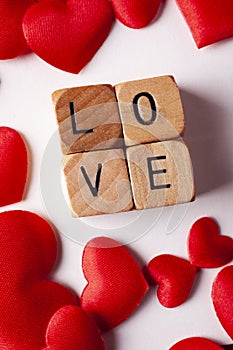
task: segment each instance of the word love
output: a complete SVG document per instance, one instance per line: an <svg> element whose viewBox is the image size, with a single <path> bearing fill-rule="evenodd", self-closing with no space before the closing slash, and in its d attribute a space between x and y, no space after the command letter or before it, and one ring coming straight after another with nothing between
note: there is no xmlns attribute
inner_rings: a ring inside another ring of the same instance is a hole
<svg viewBox="0 0 233 350"><path fill-rule="evenodd" d="M58 90L53 93L53 100L58 124L62 150L65 156L64 161L64 171L71 205L74 215L79 217L121 212L173 205L193 201L195 194L192 166L188 149L184 142L176 139L181 136L184 130L184 114L178 88L173 77L169 76L153 78L119 84L114 87L110 85L99 85L80 87Z"/></svg>

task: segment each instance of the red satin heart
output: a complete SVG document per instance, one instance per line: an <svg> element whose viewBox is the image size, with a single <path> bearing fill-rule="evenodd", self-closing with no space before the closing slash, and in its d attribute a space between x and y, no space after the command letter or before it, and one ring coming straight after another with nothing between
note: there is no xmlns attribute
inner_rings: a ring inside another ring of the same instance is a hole
<svg viewBox="0 0 233 350"><path fill-rule="evenodd" d="M57 0L44 0L36 4L29 9L26 14L23 21L23 29L28 44L33 51L44 60L54 66L65 71L73 73L78 73L91 59L107 37L114 19L112 10L108 0L69 0L65 1Z"/></svg>
<svg viewBox="0 0 233 350"><path fill-rule="evenodd" d="M100 350L104 350L104 343L99 331L94 322L89 317L80 307L74 306L65 306L56 312L49 323L46 336L47 347L43 350Z"/></svg>
<svg viewBox="0 0 233 350"><path fill-rule="evenodd" d="M140 269L133 258L126 249L117 242L107 237L100 237L91 240L85 247L83 254L82 266L85 277L88 283L83 292L81 298L81 304L84 310L90 314L94 319L96 323L103 332L118 325L128 317L140 303L148 288L148 286Z"/></svg>
<svg viewBox="0 0 233 350"><path fill-rule="evenodd" d="M215 310L218 317L223 327L228 334L233 340L233 266L228 266L221 270L217 276L213 284L212 291L212 298Z"/></svg>
<svg viewBox="0 0 233 350"><path fill-rule="evenodd" d="M207 217L203 217L195 222L191 228L188 240L188 248L189 258L192 264L195 266L203 268L214 268L219 267L225 265L230 262L233 258L233 239L227 236L219 236L219 228L216 222L212 219Z"/></svg>
<svg viewBox="0 0 233 350"><path fill-rule="evenodd" d="M114 10L116 17L125 25L131 28L141 28L147 26L151 22L158 12L160 6L161 0L110 0Z"/></svg>
<svg viewBox="0 0 233 350"><path fill-rule="evenodd" d="M17 202L22 200L27 174L27 151L23 140L19 133L12 129L7 127L0 127L0 206L3 206Z"/></svg>
<svg viewBox="0 0 233 350"><path fill-rule="evenodd" d="M35 214L24 211L12 211L0 213L0 264L1 268L0 287L0 349L15 350L39 350L45 346L45 334L47 327L49 321L56 311L66 304L77 304L76 298L64 287L56 283L48 281L46 279L55 261L56 255L56 241L53 230L45 220Z"/></svg>
<svg viewBox="0 0 233 350"><path fill-rule="evenodd" d="M189 296L194 280L196 272L196 268L190 264L190 262L184 259L169 254L165 254L156 257L151 260L148 265L147 269L149 273L150 279L153 283L159 285L157 292L158 299L162 305L168 308L173 308L178 306L185 302Z"/></svg>
<svg viewBox="0 0 233 350"><path fill-rule="evenodd" d="M194 337L192 338L188 338L181 341L180 341L171 347L170 350L223 350L223 348L222 347L207 339L199 337Z"/></svg>
<svg viewBox="0 0 233 350"><path fill-rule="evenodd" d="M28 8L36 2L33 0L0 0L0 16L1 20L0 41L0 60L13 58L26 52L29 48L24 37L22 29L22 20L25 13Z"/></svg>
<svg viewBox="0 0 233 350"><path fill-rule="evenodd" d="M233 36L233 0L214 0L216 1L208 0L176 0L191 31L198 48L206 46L224 39Z"/></svg>

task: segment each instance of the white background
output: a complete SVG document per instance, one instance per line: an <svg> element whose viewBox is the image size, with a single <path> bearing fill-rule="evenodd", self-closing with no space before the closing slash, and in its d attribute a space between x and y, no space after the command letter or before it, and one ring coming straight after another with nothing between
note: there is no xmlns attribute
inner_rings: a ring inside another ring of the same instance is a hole
<svg viewBox="0 0 233 350"><path fill-rule="evenodd" d="M158 19L145 29L132 30L116 22L107 40L92 60L78 76L60 71L48 65L33 54L0 63L0 124L12 127L21 132L28 144L31 162L29 182L24 201L1 209L1 211L19 208L31 210L50 220L42 201L40 183L40 167L42 158L49 140L57 129L50 96L53 91L63 87L103 83L115 84L120 82L168 74L174 75L181 90L187 124L185 138L189 146L193 163L197 193L196 201L188 206L180 207L174 215L174 208L165 208L149 232L128 246L141 266L157 254L170 253L186 258L186 241L189 228L196 219L206 215L216 218L220 225L222 233L233 236L232 214L233 206L233 149L232 145L233 135L233 39L229 39L201 50L197 49L189 31L174 1L167 1ZM232 342L220 325L215 315L210 296L212 282L219 269L212 269L199 273L190 299L180 307L169 311L160 305L155 295L155 289L150 291L139 308L127 321L105 336L107 350L152 349L167 350L175 342L182 338L190 336L205 336L224 344ZM60 255L54 273L54 278L69 286L80 294L85 283L81 270L81 256L83 247L60 234ZM86 219L86 223L99 227L99 235L103 234L101 229L112 228L117 223L133 219L135 214L126 214L93 219ZM141 220L158 215L158 209L152 209Z"/></svg>

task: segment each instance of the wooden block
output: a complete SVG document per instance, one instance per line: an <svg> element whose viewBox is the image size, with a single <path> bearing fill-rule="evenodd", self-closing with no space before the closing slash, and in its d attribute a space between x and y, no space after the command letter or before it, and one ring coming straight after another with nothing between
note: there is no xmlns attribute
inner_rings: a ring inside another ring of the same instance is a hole
<svg viewBox="0 0 233 350"><path fill-rule="evenodd" d="M65 174L68 192L72 208L74 215L79 217L120 212L129 211L133 208L133 204L130 184L126 162L123 150L117 149L113 150L109 150L90 152L79 154L65 156L64 172Z"/></svg>
<svg viewBox="0 0 233 350"><path fill-rule="evenodd" d="M127 149L127 157L134 202L136 209L142 209L166 206L193 201L194 200L195 194L192 166L188 149L186 145L181 141L164 141L150 144L134 146Z"/></svg>
<svg viewBox="0 0 233 350"><path fill-rule="evenodd" d="M114 90L111 85L97 85L93 86L88 86L73 88L69 88L55 91L52 96L54 106L57 118L63 154L68 154L99 149L118 148L122 146L123 142L122 137L122 128L120 120L118 107Z"/></svg>
<svg viewBox="0 0 233 350"><path fill-rule="evenodd" d="M166 140L179 137L184 132L184 117L182 105L178 88L173 77L169 76L162 76L160 77L128 82L116 85L115 89L119 105L120 113L123 126L123 131L126 145L128 146Z"/></svg>

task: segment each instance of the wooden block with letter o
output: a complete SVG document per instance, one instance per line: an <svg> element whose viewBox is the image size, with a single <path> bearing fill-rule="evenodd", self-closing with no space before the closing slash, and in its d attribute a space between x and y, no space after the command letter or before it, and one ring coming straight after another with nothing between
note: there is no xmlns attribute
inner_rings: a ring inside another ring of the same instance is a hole
<svg viewBox="0 0 233 350"><path fill-rule="evenodd" d="M115 87L123 128L124 137L126 146L148 143L176 138L183 134L184 128L184 115L180 96L178 88L173 77L169 76L162 76L153 78L135 81L126 82L115 86Z"/></svg>
<svg viewBox="0 0 233 350"><path fill-rule="evenodd" d="M64 154L69 154L100 149L118 148L122 146L123 142L122 137L122 128L119 115L118 107L114 90L111 85L95 85L93 86L86 86L73 88L69 88L55 91L52 96L58 123L60 137L62 150Z"/></svg>
<svg viewBox="0 0 233 350"><path fill-rule="evenodd" d="M120 149L113 150L107 150L83 153L65 156L64 171L66 179L67 187L71 205L74 215L80 217L129 211L133 209L133 204L130 184L124 152Z"/></svg>
<svg viewBox="0 0 233 350"><path fill-rule="evenodd" d="M136 209L142 209L159 207L178 204L192 201L195 196L194 182L193 177L192 166L188 149L184 142L173 140L171 141L167 141L135 146L131 147L127 149L127 157L134 202Z"/></svg>

